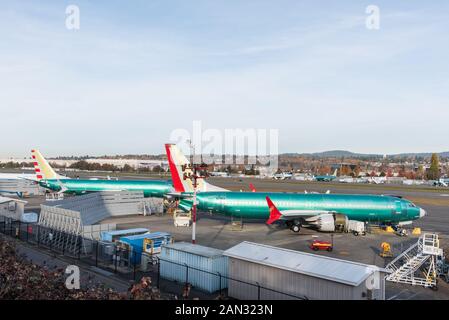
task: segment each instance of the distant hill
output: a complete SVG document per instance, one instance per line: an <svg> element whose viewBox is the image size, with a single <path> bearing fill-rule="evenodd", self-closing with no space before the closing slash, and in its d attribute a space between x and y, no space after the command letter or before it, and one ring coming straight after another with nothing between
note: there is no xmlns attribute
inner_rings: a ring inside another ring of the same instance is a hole
<svg viewBox="0 0 449 320"><path fill-rule="evenodd" d="M343 157L348 158L379 158L384 156L381 154L368 154L356 153L344 150L332 150L328 151L313 153L285 153L280 155L285 156L307 156L321 158L339 158ZM432 153L412 153L390 154L386 157L404 158L409 157L431 157ZM449 151L445 152L438 153L439 156L445 158L449 157Z"/></svg>

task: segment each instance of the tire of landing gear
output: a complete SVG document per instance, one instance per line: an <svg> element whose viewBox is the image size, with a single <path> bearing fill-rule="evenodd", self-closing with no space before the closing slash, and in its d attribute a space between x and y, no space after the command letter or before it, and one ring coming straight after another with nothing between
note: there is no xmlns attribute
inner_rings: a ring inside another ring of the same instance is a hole
<svg viewBox="0 0 449 320"><path fill-rule="evenodd" d="M300 231L300 226L298 225L292 225L290 229L294 232L297 233Z"/></svg>
<svg viewBox="0 0 449 320"><path fill-rule="evenodd" d="M359 232L357 231L353 231L353 235L355 236L359 236Z"/></svg>

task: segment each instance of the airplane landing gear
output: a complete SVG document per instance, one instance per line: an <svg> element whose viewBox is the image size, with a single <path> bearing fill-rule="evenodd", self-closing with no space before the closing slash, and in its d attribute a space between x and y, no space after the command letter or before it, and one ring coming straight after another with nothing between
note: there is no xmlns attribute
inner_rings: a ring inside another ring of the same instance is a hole
<svg viewBox="0 0 449 320"><path fill-rule="evenodd" d="M296 221L289 221L288 220L287 225L290 229L292 231L296 233L298 233L300 230L301 225L300 221L294 220Z"/></svg>

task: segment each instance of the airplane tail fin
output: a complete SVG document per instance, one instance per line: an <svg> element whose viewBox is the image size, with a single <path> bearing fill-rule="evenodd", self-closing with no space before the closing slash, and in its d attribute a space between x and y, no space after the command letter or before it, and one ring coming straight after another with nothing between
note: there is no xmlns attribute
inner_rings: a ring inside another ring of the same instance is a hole
<svg viewBox="0 0 449 320"><path fill-rule="evenodd" d="M190 179L185 178L191 174L192 174L192 170L186 167L190 165L189 160L185 156L179 148L174 144L165 144L166 153L172 178L174 188L178 192L193 192L194 190L192 182Z"/></svg>
<svg viewBox="0 0 449 320"><path fill-rule="evenodd" d="M338 171L338 169L335 169L333 176L335 176L336 178Z"/></svg>
<svg viewBox="0 0 449 320"><path fill-rule="evenodd" d="M250 182L249 186L252 192L256 192L256 190L255 186L251 183Z"/></svg>
<svg viewBox="0 0 449 320"><path fill-rule="evenodd" d="M270 225L276 221L278 221L282 216L282 214L277 208L269 197L267 195L266 200L269 208L270 216L269 214L269 218L266 222L266 224Z"/></svg>
<svg viewBox="0 0 449 320"><path fill-rule="evenodd" d="M37 149L34 149L31 151L37 180L39 181L43 179L55 179L59 178L59 176L53 169L49 164L47 161Z"/></svg>
<svg viewBox="0 0 449 320"><path fill-rule="evenodd" d="M189 168L190 162L185 156L181 150L174 144L165 144L166 152L173 183L176 192L193 192L194 188L192 180L188 178L186 178L193 174L192 168ZM221 192L229 190L207 183L204 179L198 179L197 184L197 191L201 192L208 191L219 191Z"/></svg>

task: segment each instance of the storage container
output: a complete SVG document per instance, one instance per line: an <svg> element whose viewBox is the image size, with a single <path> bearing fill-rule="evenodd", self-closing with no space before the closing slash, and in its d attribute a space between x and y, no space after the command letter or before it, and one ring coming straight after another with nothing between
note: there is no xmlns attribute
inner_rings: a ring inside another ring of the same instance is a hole
<svg viewBox="0 0 449 320"><path fill-rule="evenodd" d="M160 276L166 279L182 282L188 282L194 287L210 293L226 288L228 284L227 279L223 276L227 276L228 262L228 258L223 255L223 250L203 246L184 242L179 242L168 245L163 245L160 257Z"/></svg>

